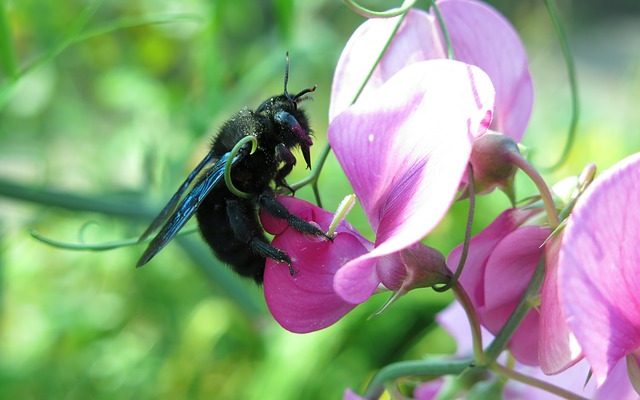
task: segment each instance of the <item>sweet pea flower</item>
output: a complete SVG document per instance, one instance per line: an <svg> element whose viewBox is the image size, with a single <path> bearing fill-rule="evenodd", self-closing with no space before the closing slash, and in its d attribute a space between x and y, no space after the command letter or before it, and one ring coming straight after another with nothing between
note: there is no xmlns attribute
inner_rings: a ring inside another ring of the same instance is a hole
<svg viewBox="0 0 640 400"><path fill-rule="evenodd" d="M612 374L613 369L626 358L636 387L640 387L638 380L637 367L640 356L640 249L638 242L640 236L640 210L634 205L640 197L640 154L636 154L620 162L594 181L579 200L567 224L558 257L558 284L559 302L569 326L591 366L596 379L600 383Z"/></svg>
<svg viewBox="0 0 640 400"><path fill-rule="evenodd" d="M563 235L551 236L551 230L540 222L541 208L510 209L502 213L483 231L471 239L467 259L459 282L467 292L483 326L496 335L502 328L524 295L531 278L543 256L545 263L545 278L541 288L540 306L530 310L513 334L507 347L521 364L539 366L546 374L556 374L571 366L581 359L581 351L570 331L558 301L557 270L558 251ZM457 266L462 248L461 244L448 256L448 266Z"/></svg>
<svg viewBox="0 0 640 400"><path fill-rule="evenodd" d="M494 90L488 76L478 68L461 62L448 60L433 60L413 63L400 70L375 91L335 117L329 127L329 139L336 156L362 205L376 236L373 250L349 261L335 273L334 290L347 302L358 304L368 299L382 281L381 276L395 275L378 269L384 267L378 260L416 244L437 225L453 201L468 162L472 140L486 131L492 116ZM395 268L393 263L386 268Z"/></svg>
<svg viewBox="0 0 640 400"><path fill-rule="evenodd" d="M520 301L535 270L538 263L543 255L543 245L551 233L550 228L528 223L542 210L534 209L510 209L502 213L486 228L470 240L468 257L460 278L460 283L467 293L476 311L483 326L494 335L498 333ZM531 310L514 333L508 347L518 361L527 365L538 365L539 313L535 310ZM452 251L448 258L448 265L453 269L458 263L462 249L462 244Z"/></svg>

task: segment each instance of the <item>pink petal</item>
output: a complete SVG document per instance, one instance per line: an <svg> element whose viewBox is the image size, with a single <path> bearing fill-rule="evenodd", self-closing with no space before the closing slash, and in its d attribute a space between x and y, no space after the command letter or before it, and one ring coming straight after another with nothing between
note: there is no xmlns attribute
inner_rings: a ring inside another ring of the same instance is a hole
<svg viewBox="0 0 640 400"><path fill-rule="evenodd" d="M444 379L440 378L434 380L428 381L419 385L414 391L414 395L413 396L415 400L428 400L437 399L437 396L441 389L444 383Z"/></svg>
<svg viewBox="0 0 640 400"><path fill-rule="evenodd" d="M491 7L479 2L466 0L445 0L438 3L451 38L456 60L478 66L488 74L496 89L495 115L492 129L508 135L517 141L521 139L529 119L533 102L533 87L526 54L522 43L512 25ZM387 19L371 19L362 24L354 33L343 50L334 74L330 112L330 121L348 108L391 34L397 18ZM446 58L446 50L439 27L433 15L417 10L410 10L362 93L360 99L370 97L376 89L403 67L419 61Z"/></svg>
<svg viewBox="0 0 640 400"><path fill-rule="evenodd" d="M638 242L640 235L640 210L637 206L637 201L640 197L640 155L634 155L620 162L596 180L579 201L569 219L559 256L558 269L558 289L562 306L570 327L582 348L584 354L592 366L594 375L601 384L621 358L640 347L640 253Z"/></svg>
<svg viewBox="0 0 640 400"><path fill-rule="evenodd" d="M533 103L533 86L526 53L523 45L517 33L509 21L492 8L484 3L468 0L442 0L438 4L450 36L456 59L479 67L489 75L496 90L496 99L491 129L507 135L517 142L522 138L530 117Z"/></svg>
<svg viewBox="0 0 640 400"><path fill-rule="evenodd" d="M348 388L347 388L343 394L343 400L366 400L365 398L356 394L352 389Z"/></svg>
<svg viewBox="0 0 640 400"><path fill-rule="evenodd" d="M400 250L418 241L434 228L445 214L453 200L469 157L471 140L485 130L491 114L493 91L489 78L479 69L455 61L436 60L412 64L396 74L377 91L375 96L359 102L333 120L329 128L329 140L337 157L363 206L371 224L376 231L376 248L370 253L345 265L345 269L356 268L358 276L366 269L374 268L373 259ZM354 302L362 302L362 297L354 298L345 293L345 299ZM343 277L348 277L352 274L345 270ZM337 283L336 289L348 286ZM356 290L360 295L368 290Z"/></svg>
<svg viewBox="0 0 640 400"><path fill-rule="evenodd" d="M561 308L558 290L557 268L559 248L561 244L562 236L558 236L549 241L546 246L545 252L546 256L545 277L541 292L540 325L540 337L539 356L541 369L547 374L556 374L569 367L582 358L581 350L567 324L566 318Z"/></svg>
<svg viewBox="0 0 640 400"><path fill-rule="evenodd" d="M292 265L296 273L292 278L287 266L267 258L264 279L264 293L268 308L274 317L285 329L298 333L306 333L330 326L356 306L342 300L333 290L334 275L344 263L367 252L368 248L363 245L363 239L357 236L351 228L343 225L337 231L339 232L333 241L302 234L290 227L286 227L274 238L272 245L288 253L292 260ZM290 211L305 219L318 223L326 231L331 220L331 214L309 203L293 198L279 198ZM262 222L271 229L280 225L278 219L272 219L263 213Z"/></svg>
<svg viewBox="0 0 640 400"><path fill-rule="evenodd" d="M384 19L370 19L365 22L353 33L342 52L337 65L333 81L329 115L330 121L351 105L360 87L368 75L371 68L380 55L393 30L399 17ZM431 16L421 11L411 10L406 17L391 43L360 96L361 99L366 98L403 67L415 62L432 59L446 58L446 54L443 48Z"/></svg>
<svg viewBox="0 0 640 400"><path fill-rule="evenodd" d="M479 311L483 324L494 334L498 333L520 301L525 292L529 282L542 256L542 245L551 232L547 229L537 226L525 226L517 229L505 237L495 248L488 260L484 278L485 292L485 304ZM509 348L519 362L529 365L538 365L538 360L539 320L537 310L531 310L514 334L509 344Z"/></svg>
<svg viewBox="0 0 640 400"><path fill-rule="evenodd" d="M381 282L377 274L375 256L370 256L366 253L364 256L354 259L349 262L335 274L333 289L345 301L352 304L359 304L367 300L375 291Z"/></svg>
<svg viewBox="0 0 640 400"><path fill-rule="evenodd" d="M590 368L586 361L582 360L560 373L553 375L546 375L538 368L516 363L515 367L517 371L564 388L580 396L602 400L613 399L628 400L637 399L626 372L624 359L621 361L601 387L596 388L594 379L585 384ZM455 355L466 356L472 353L472 345L469 324L463 309L458 302L454 302L436 316L438 322L456 341L458 348ZM559 397L546 391L513 381L509 381L505 388L504 397L531 400L553 400ZM494 339L493 335L482 328L483 343L488 343ZM437 381L426 382L426 385Z"/></svg>
<svg viewBox="0 0 640 400"><path fill-rule="evenodd" d="M539 329L539 313L535 310L531 310L525 317L514 333L508 345L508 348L518 362L527 365L538 365L538 345L539 339L538 335ZM490 309L479 309L482 323L492 334L497 335L514 310L516 304L513 303Z"/></svg>
<svg viewBox="0 0 640 400"><path fill-rule="evenodd" d="M514 304L519 302L526 289L538 263L542 259L543 250L542 245L551 233L549 229L538 226L525 226L517 229L505 237L495 248L488 260L485 275L485 308L493 308L508 304Z"/></svg>
<svg viewBox="0 0 640 400"><path fill-rule="evenodd" d="M458 301L454 301L442 311L436 315L436 320L449 334L455 341L457 346L456 355L461 356L470 356L473 352L473 346L470 325L464 310ZM484 344L493 339L493 336L485 329L481 327Z"/></svg>
<svg viewBox="0 0 640 400"><path fill-rule="evenodd" d="M529 218L539 212L539 210L529 210L509 209L498 216L490 225L477 235L472 238L470 244L469 253L460 281L470 297L475 307L480 307L485 305L485 283L484 285L486 263L490 255L501 240L516 229ZM462 249L462 244L453 250L449 256L447 262L448 266L453 270L457 267Z"/></svg>
<svg viewBox="0 0 640 400"><path fill-rule="evenodd" d="M609 373L609 374L606 380L598 389L594 397L594 400L608 400L612 399L621 400L637 400L640 396L634 389L629 379L626 366L626 361L623 359L618 362Z"/></svg>

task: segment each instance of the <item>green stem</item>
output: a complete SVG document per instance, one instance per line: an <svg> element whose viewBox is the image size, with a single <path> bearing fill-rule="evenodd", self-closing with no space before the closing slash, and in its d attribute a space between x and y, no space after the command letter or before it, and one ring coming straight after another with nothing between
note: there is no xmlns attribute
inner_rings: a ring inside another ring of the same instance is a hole
<svg viewBox="0 0 640 400"><path fill-rule="evenodd" d="M353 11L362 16L366 18L386 18L395 17L399 15L405 14L408 10L414 6L416 0L405 0L400 7L390 9L385 11L379 12L368 9L358 4L353 0L343 0L344 3Z"/></svg>
<svg viewBox="0 0 640 400"><path fill-rule="evenodd" d="M539 290L544 280L545 260L544 255L540 260L524 294L522 298L503 327L485 352L486 357L484 361L487 363L495 361L500 354L506 347L513 334L532 307L534 303L533 299L537 298Z"/></svg>
<svg viewBox="0 0 640 400"><path fill-rule="evenodd" d="M453 286L453 290L457 299L460 303L464 310L470 325L473 347L474 358L479 365L483 365L486 363L485 356L483 349L482 336L481 328L478 316L472 303L468 295L462 286L458 283Z"/></svg>
<svg viewBox="0 0 640 400"><path fill-rule="evenodd" d="M20 73L22 75L44 63L58 56L70 47L81 42L106 34L120 30L150 25L173 23L180 20L191 20L196 21L200 20L198 17L190 14L177 14L179 15L159 16L145 16L136 18L130 17L121 18L84 32L81 32L87 21L86 17L80 19L80 21L76 24L77 28L73 29L59 45L39 56L28 64Z"/></svg>
<svg viewBox="0 0 640 400"><path fill-rule="evenodd" d="M529 176L538 189L545 208L551 229L555 229L560 223L558 214L551 191L542 177L538 172L526 159L516 152L509 152L509 158L511 162Z"/></svg>
<svg viewBox="0 0 640 400"><path fill-rule="evenodd" d="M564 147L558 160L550 166L545 168L550 171L557 169L566 161L574 143L580 111L579 106L579 98L576 69L573 56L571 51L566 33L559 17L559 14L555 0L544 0L545 5L557 35L565 61L570 86L571 96L571 117L568 135Z"/></svg>
<svg viewBox="0 0 640 400"><path fill-rule="evenodd" d="M443 292L456 285L463 271L468 254L472 232L473 220L475 212L475 190L473 170L471 164L467 165L468 177L468 185L469 207L466 226L461 254L453 276L446 284L441 287L432 286L436 292Z"/></svg>
<svg viewBox="0 0 640 400"><path fill-rule="evenodd" d="M257 137L250 134L245 136L236 143L232 149L225 163L224 170L224 181L229 191L237 197L244 199L248 199L252 197L252 195L242 191L234 185L231 176L231 170L232 164L236 158L236 156L246 143L251 142L251 149L248 154L253 154L256 150L258 146Z"/></svg>
<svg viewBox="0 0 640 400"><path fill-rule="evenodd" d="M441 31L445 42L445 46L447 50L447 58L453 60L455 59L455 53L451 41L450 36L443 17L440 12L439 8L437 5L435 0L431 0L431 6L433 9Z"/></svg>
<svg viewBox="0 0 640 400"><path fill-rule="evenodd" d="M11 80L15 80L18 76L19 70L17 60L11 38L12 38L11 31L8 21L5 8L6 4L6 0L0 0L0 64L2 68L7 74Z"/></svg>
<svg viewBox="0 0 640 400"><path fill-rule="evenodd" d="M66 242L46 237L36 231L31 231L30 233L33 238L50 246L62 249L76 251L95 251L95 252L112 250L124 247L135 246L143 243L147 243L151 241L153 237L147 237L144 241L140 241L138 237L115 241L96 243L80 243ZM197 232L197 228L191 229L183 229L175 235L185 235Z"/></svg>
<svg viewBox="0 0 640 400"><path fill-rule="evenodd" d="M110 199L104 196L84 196L48 188L36 188L4 179L0 177L0 196L6 197L29 202L76 211L82 211L93 212L120 217L140 219L148 218L154 216L154 211L146 205L136 199L128 198L120 200Z"/></svg>
<svg viewBox="0 0 640 400"><path fill-rule="evenodd" d="M505 367L499 364L495 363L489 368L494 372L505 377L543 390L556 395L563 399L572 400L585 400L587 399L574 393L552 384L532 377L518 372L514 370Z"/></svg>
<svg viewBox="0 0 640 400"><path fill-rule="evenodd" d="M152 218L156 212L147 206L131 199L117 200L108 200L103 197L96 197L82 196L46 188L38 189L0 179L0 196L77 211L85 211L120 217L142 219ZM249 315L253 317L264 314L261 302L253 291L248 290L231 271L212 257L210 251L203 245L192 239L179 235L175 240L184 248L186 253L206 275L210 279L214 282L241 308Z"/></svg>
<svg viewBox="0 0 640 400"><path fill-rule="evenodd" d="M42 63L54 58L60 54L71 45L76 42L78 36L101 5L103 0L95 0L85 7L80 14L77 19L72 25L65 39L57 46L27 65L20 73L20 75L24 75Z"/></svg>
<svg viewBox="0 0 640 400"><path fill-rule="evenodd" d="M431 376L456 375L461 373L473 364L472 359L452 360L442 360L424 359L426 360L407 361L399 362L387 365L376 374L366 390L365 397L368 399L376 399L383 393L385 383L395 379L407 376L426 375Z"/></svg>

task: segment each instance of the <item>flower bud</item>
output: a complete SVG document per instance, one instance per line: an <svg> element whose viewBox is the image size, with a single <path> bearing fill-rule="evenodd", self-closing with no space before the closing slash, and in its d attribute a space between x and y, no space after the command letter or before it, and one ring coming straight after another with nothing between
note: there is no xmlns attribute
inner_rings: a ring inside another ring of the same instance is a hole
<svg viewBox="0 0 640 400"><path fill-rule="evenodd" d="M494 133L488 133L478 138L473 142L470 160L473 169L474 177L474 181L477 193L487 193L498 187L505 191L509 195L512 191L513 179L517 169L511 160L511 155L519 152L517 145L512 139L505 135Z"/></svg>
<svg viewBox="0 0 640 400"><path fill-rule="evenodd" d="M378 268L379 277L384 286L391 290L397 292L401 295L412 289L417 288L429 287L439 283L447 283L452 275L446 265L445 257L437 250L427 246L417 243L398 252L382 258L378 261L381 268Z"/></svg>

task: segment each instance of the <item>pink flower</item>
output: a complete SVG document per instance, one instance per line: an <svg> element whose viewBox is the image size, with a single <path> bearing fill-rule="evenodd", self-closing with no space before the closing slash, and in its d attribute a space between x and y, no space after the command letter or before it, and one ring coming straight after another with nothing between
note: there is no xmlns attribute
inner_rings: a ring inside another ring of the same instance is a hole
<svg viewBox="0 0 640 400"><path fill-rule="evenodd" d="M373 244L361 236L357 231L344 221L338 226L333 241L302 234L280 219L274 217L268 213L262 211L261 220L264 227L269 233L276 235L272 244L290 254L292 261L292 266L296 273L292 278L287 268L271 259L267 259L264 277L264 291L267 305L273 316L284 328L297 333L304 333L319 330L331 325L355 307L355 303L345 301L334 291L334 275L347 262L365 254L373 248ZM429 286L435 283L444 282L447 277L444 257L438 252L420 244L416 244L382 259L383 264L393 264L394 270L388 269L389 274L381 277L386 286L402 294L411 288ZM326 231L333 218L332 214L308 202L290 197L280 197L279 201L287 207L290 212L307 221L315 223Z"/></svg>
<svg viewBox="0 0 640 400"><path fill-rule="evenodd" d="M358 102L333 119L329 128L329 140L340 163L363 207L376 234L375 246L373 250L349 262L336 273L334 288L343 299L356 304L367 300L381 281L376 268L378 258L397 252L418 242L437 225L453 201L467 164L471 148L471 140L485 131L490 120L493 103L493 88L489 79L480 69L456 61L434 60L411 64L398 72L382 85L373 95Z"/></svg>
<svg viewBox="0 0 640 400"><path fill-rule="evenodd" d="M494 335L498 333L520 301L543 253L543 244L551 232L548 228L524 224L538 213L539 209L526 210L509 209L496 218L494 222L473 238L470 243L469 254L460 281L470 298L483 326L487 328ZM509 344L509 348L519 362L529 365L538 365L538 347L539 315L537 311L531 310L515 332ZM448 264L452 269L458 264L462 246L458 246L449 256Z"/></svg>
<svg viewBox="0 0 640 400"><path fill-rule="evenodd" d="M599 383L603 382L622 359L629 356L630 365L638 362L640 345L640 247L637 242L640 237L640 209L636 206L640 195L640 154L636 154L620 162L596 180L579 200L568 222L560 250L558 264L558 284L559 302L566 319L592 369L595 377Z"/></svg>

